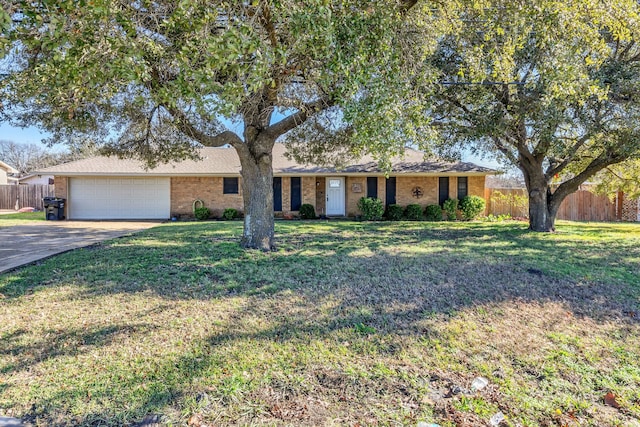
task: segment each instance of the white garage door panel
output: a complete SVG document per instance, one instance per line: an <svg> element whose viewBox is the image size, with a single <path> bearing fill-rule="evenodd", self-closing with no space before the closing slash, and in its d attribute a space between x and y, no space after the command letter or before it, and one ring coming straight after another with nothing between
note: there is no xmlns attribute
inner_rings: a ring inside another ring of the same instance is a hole
<svg viewBox="0 0 640 427"><path fill-rule="evenodd" d="M70 195L68 205L70 219L167 219L170 215L170 178L71 178L69 191Z"/></svg>

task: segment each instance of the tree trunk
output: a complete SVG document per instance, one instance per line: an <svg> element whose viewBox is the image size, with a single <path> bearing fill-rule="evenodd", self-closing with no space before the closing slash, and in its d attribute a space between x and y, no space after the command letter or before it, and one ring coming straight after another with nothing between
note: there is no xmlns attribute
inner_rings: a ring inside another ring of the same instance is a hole
<svg viewBox="0 0 640 427"><path fill-rule="evenodd" d="M544 173L541 169L539 170L528 170L522 169L524 174L529 198L529 229L533 231L542 232L555 232L555 221L560 205L568 193L562 191L553 193Z"/></svg>
<svg viewBox="0 0 640 427"><path fill-rule="evenodd" d="M555 232L555 219L557 212L557 208L553 209L552 197L549 186L545 185L544 187L538 187L529 189L529 229L533 231L544 232Z"/></svg>
<svg viewBox="0 0 640 427"><path fill-rule="evenodd" d="M244 208L244 229L241 241L242 247L269 251L275 249L274 240L273 180L272 154L273 141L266 140L260 143L244 144L240 147L236 147L242 167L242 185Z"/></svg>
<svg viewBox="0 0 640 427"><path fill-rule="evenodd" d="M524 176L529 198L529 229L533 231L542 232L555 232L555 219L559 206L554 198L550 188L549 183L545 176L541 162L534 161L530 158L525 159L523 155L520 164Z"/></svg>

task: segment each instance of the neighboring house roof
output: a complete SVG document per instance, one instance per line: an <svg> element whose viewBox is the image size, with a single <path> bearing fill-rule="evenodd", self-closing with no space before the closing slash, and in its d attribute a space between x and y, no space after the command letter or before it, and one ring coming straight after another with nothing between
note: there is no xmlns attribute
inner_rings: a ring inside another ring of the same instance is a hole
<svg viewBox="0 0 640 427"><path fill-rule="evenodd" d="M27 184L33 181L40 181L44 179L51 179L55 176L52 174L40 174L32 173L19 178L18 177L18 182Z"/></svg>
<svg viewBox="0 0 640 427"><path fill-rule="evenodd" d="M6 171L8 173L18 173L18 171L9 165L1 161L0 162L0 169L2 169Z"/></svg>
<svg viewBox="0 0 640 427"><path fill-rule="evenodd" d="M93 176L97 175L112 176L150 175L154 176L192 176L239 175L241 170L240 161L234 148L204 148L200 150L201 160L187 160L179 162L159 165L153 169L146 169L140 160L120 159L116 157L94 157L63 164L41 170L37 174L49 174L65 176ZM424 159L424 153L411 149L407 149L404 157L392 159L392 173L410 174L457 175L480 175L495 174L495 170L464 162L448 162ZM286 147L282 144L275 144L273 151L273 169L275 175L314 175L384 174L383 170L378 167L378 163L371 157L367 156L349 166L339 169L331 167L301 164L285 156Z"/></svg>

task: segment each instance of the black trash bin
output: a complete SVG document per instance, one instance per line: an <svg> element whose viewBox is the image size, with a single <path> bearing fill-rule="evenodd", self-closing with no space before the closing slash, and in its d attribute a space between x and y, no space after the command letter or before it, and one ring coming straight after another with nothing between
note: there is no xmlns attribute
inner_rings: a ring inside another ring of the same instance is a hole
<svg viewBox="0 0 640 427"><path fill-rule="evenodd" d="M45 197L43 200L45 215L45 220L65 220L64 211L64 207L66 199L62 198L49 197Z"/></svg>

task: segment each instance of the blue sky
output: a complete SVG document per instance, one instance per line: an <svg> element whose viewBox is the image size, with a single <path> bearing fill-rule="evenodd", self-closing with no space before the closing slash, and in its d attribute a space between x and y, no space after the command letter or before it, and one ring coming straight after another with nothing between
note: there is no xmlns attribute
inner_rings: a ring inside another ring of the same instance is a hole
<svg viewBox="0 0 640 427"><path fill-rule="evenodd" d="M6 123L0 123L0 140L9 140L18 143L30 143L39 144L43 147L55 151L59 151L64 149L64 146L60 145L49 148L44 144L42 144L42 140L48 136L47 134L34 127L24 128L13 127ZM472 162L482 166L493 168L499 168L498 162L488 159L482 159L469 153L464 153L462 157L462 161Z"/></svg>
<svg viewBox="0 0 640 427"><path fill-rule="evenodd" d="M42 133L36 128L25 128L25 129L13 127L6 123L0 123L0 139L13 141L17 143L35 143L40 144L42 139L46 137L46 134Z"/></svg>
<svg viewBox="0 0 640 427"><path fill-rule="evenodd" d="M48 150L56 151L60 151L65 148L62 146L48 147L44 144L42 142L48 135L38 129L33 127L25 128L14 127L6 123L0 123L0 140L5 140L27 144L31 143L40 145Z"/></svg>

